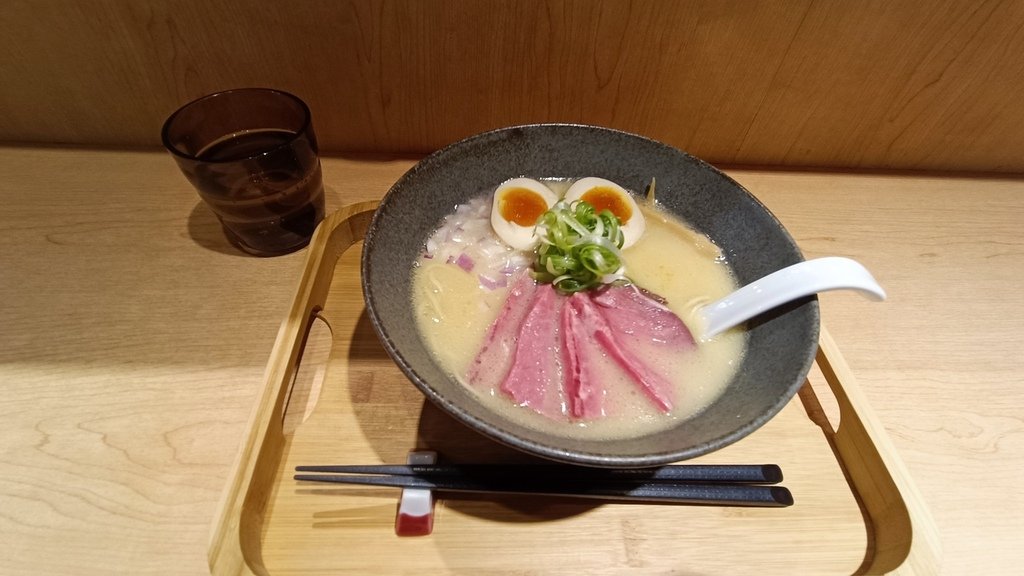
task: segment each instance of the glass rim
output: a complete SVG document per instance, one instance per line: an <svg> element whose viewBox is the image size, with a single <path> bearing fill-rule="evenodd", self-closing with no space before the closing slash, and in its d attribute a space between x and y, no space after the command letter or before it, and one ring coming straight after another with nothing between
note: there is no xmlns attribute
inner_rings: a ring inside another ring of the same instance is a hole
<svg viewBox="0 0 1024 576"><path fill-rule="evenodd" d="M164 121L161 131L161 138L164 148L174 155L188 160L210 164L218 164L229 163L263 156L290 146L301 136L307 132L311 125L311 111L308 105L299 97L291 93L279 89L260 87L248 87L246 88L236 88L209 93L194 99L180 106ZM237 159L221 160L202 159L194 154L186 153L170 142L169 132L172 124L177 117L188 108L207 100L228 94L248 92L272 93L280 95L298 104L303 114L303 121L301 127L285 141L266 150L248 155L244 158Z"/></svg>

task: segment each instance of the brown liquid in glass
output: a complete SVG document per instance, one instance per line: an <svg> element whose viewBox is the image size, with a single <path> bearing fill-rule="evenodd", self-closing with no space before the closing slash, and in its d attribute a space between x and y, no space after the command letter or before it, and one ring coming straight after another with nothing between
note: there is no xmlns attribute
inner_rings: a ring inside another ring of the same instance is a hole
<svg viewBox="0 0 1024 576"><path fill-rule="evenodd" d="M204 194L205 199L224 224L229 238L243 249L253 254L268 255L285 253L307 243L315 228L324 216L324 194L320 165L315 152L305 143L288 146L297 137L294 132L279 130L261 130L235 134L213 143L197 154L211 178L218 180L223 194ZM246 162L248 170L238 170L238 161Z"/></svg>

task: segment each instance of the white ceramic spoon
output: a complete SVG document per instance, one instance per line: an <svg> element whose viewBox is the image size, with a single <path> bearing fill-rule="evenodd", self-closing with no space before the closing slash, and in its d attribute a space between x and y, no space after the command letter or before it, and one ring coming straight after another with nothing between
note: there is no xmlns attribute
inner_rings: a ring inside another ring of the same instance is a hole
<svg viewBox="0 0 1024 576"><path fill-rule="evenodd" d="M874 300L880 301L886 299L886 294L867 269L852 259L841 257L825 257L795 264L768 275L745 286L721 299L704 306L699 312L701 324L700 339L707 340L766 311L793 300L820 292L842 289L856 290Z"/></svg>

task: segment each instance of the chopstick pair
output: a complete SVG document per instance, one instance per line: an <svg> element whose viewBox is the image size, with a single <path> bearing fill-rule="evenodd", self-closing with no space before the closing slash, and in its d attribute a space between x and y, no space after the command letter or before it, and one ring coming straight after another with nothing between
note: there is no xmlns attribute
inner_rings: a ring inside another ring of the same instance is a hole
<svg viewBox="0 0 1024 576"><path fill-rule="evenodd" d="M781 507L793 505L793 497L787 488L775 485L782 481L782 470L776 465L671 465L654 468L626 469L595 469L553 464L536 465L365 465L297 466L294 478L299 481L426 489L446 492L539 495L640 502L742 506Z"/></svg>

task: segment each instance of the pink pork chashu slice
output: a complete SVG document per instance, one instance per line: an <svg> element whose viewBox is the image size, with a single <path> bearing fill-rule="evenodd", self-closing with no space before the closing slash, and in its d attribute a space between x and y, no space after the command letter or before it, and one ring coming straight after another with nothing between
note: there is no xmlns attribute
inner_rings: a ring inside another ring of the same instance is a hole
<svg viewBox="0 0 1024 576"><path fill-rule="evenodd" d="M578 319L583 332L582 338L593 338L608 354L611 359L617 364L635 381L658 408L665 412L670 412L674 404L674 389L671 383L644 363L619 342L620 338L616 338L612 328L599 308L590 297L579 293L574 293L569 299L567 306L571 306Z"/></svg>
<svg viewBox="0 0 1024 576"><path fill-rule="evenodd" d="M484 342L467 371L466 378L470 384L481 389L497 389L508 373L513 361L516 344L522 323L530 309L537 285L527 272L523 272L512 284L507 297L497 317L488 330Z"/></svg>
<svg viewBox="0 0 1024 576"><path fill-rule="evenodd" d="M619 338L620 342L628 349L632 349L629 343L633 340L639 344L653 343L688 350L696 347L695 340L684 322L666 306L649 293L634 285L621 286L613 285L592 293L591 299L596 304L614 332L632 335L633 339Z"/></svg>
<svg viewBox="0 0 1024 576"><path fill-rule="evenodd" d="M560 334L561 309L567 299L557 294L549 283L536 288L529 310L522 322L511 366L499 389L518 403L552 419L561 419L565 417L565 407L562 395L562 371L559 363L562 344Z"/></svg>
<svg viewBox="0 0 1024 576"><path fill-rule="evenodd" d="M602 378L594 372L595 360L601 353L596 341L588 336L586 328L576 307L567 304L562 307L562 346L564 373L564 389L569 415L574 419L591 420L602 418L606 415L604 404L606 390L602 385Z"/></svg>

